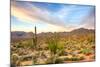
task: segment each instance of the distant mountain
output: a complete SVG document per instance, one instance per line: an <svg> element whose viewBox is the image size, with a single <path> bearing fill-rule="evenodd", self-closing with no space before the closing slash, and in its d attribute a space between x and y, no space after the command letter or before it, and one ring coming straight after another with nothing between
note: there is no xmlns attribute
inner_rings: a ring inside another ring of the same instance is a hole
<svg viewBox="0 0 100 67"><path fill-rule="evenodd" d="M90 29L80 28L78 29L72 30L72 31L68 33L73 34L85 34L90 33L94 33L96 31L94 29Z"/></svg>
<svg viewBox="0 0 100 67"><path fill-rule="evenodd" d="M11 33L11 39L19 39L28 38L32 38L33 33L31 32L18 31L14 31L12 32Z"/></svg>
<svg viewBox="0 0 100 67"><path fill-rule="evenodd" d="M75 29L69 32L56 32L59 36L60 37L64 37L76 35L77 36L81 35L94 34L95 32L95 30L91 29L79 28L80 29ZM15 31L11 32L11 40L13 41L14 40L27 39L32 38L33 33L31 32L18 31ZM55 33L49 32L44 33L46 32L41 33L37 34L37 37L40 39L42 39L46 37L46 36L49 37L47 36L51 36Z"/></svg>

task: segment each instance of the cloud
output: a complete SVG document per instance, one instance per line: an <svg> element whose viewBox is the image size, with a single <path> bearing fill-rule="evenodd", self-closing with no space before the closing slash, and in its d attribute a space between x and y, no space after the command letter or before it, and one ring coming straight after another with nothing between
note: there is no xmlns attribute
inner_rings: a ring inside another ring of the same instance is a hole
<svg viewBox="0 0 100 67"><path fill-rule="evenodd" d="M17 17L20 21L29 22L39 22L37 21L41 22L45 22L45 23L54 25L61 26L65 27L64 21L63 23L58 17L54 16L52 12L50 12L47 10L38 8L30 3L27 3L25 4L31 6L29 8L25 7L24 6L26 5L21 6L21 3L19 3L13 4L12 2L11 9L11 15ZM56 19L57 19L57 20L56 21Z"/></svg>
<svg viewBox="0 0 100 67"><path fill-rule="evenodd" d="M35 22L37 20L35 19L37 18L33 17L30 16L32 12L25 9L21 7L16 5L16 4L13 3L11 6L11 15L15 17L21 21L28 22Z"/></svg>
<svg viewBox="0 0 100 67"><path fill-rule="evenodd" d="M18 2L20 1L14 2L12 0L11 5L11 15L15 17L19 20L25 22L34 23L32 24L37 23L41 23L39 24L46 23L47 25L47 27L45 28L39 29L39 32L43 32L41 31L48 32L46 31L50 32L49 31L55 32L54 31L58 32L56 31L69 31L79 27L92 28L94 27L94 15L90 15L94 13L95 12L91 12L91 14L89 14L86 18L82 18L84 19L81 24L77 26L77 22L74 23L72 23L69 21L73 19L74 18L75 18L76 14L78 14L78 12L82 7L80 8L76 8L76 6L71 5L67 7L65 5L61 5L63 6L56 12L53 12L49 10L42 7L40 7L40 8L36 6L30 2ZM21 29L23 28L17 28L13 30L26 30L26 29L27 28ZM77 18L78 18L82 15L84 14L79 14L81 15L77 15L76 19ZM30 29L31 28L27 29L27 31L28 31L32 30ZM81 20L83 19L78 19ZM73 16L74 13L74 17ZM74 24L76 23L76 25Z"/></svg>
<svg viewBox="0 0 100 67"><path fill-rule="evenodd" d="M62 27L49 24L45 25L47 26L41 28L37 27L37 33L46 32L63 32L67 31L67 32L72 30L78 27L70 27L70 26L66 28ZM17 27L15 26L10 30L15 31L20 31L31 32L29 31L34 32L34 26L32 27L28 27L20 26L22 27L18 26Z"/></svg>
<svg viewBox="0 0 100 67"><path fill-rule="evenodd" d="M62 32L67 31L67 32L72 30L78 27L72 26L64 27L52 25L51 24L47 24L46 29L45 27L41 29L38 29L38 32Z"/></svg>
<svg viewBox="0 0 100 67"><path fill-rule="evenodd" d="M95 29L95 9L93 9L89 12L88 16L84 18L84 19L80 24L81 27L84 27L90 29Z"/></svg>

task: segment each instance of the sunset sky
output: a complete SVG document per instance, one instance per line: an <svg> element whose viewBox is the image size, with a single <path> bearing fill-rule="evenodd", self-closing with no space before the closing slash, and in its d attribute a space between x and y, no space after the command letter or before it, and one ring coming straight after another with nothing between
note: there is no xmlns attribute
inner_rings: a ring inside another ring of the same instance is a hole
<svg viewBox="0 0 100 67"><path fill-rule="evenodd" d="M83 27L85 28L92 29L96 28L94 27L95 21L95 6L85 5L63 4L51 3L35 2L27 2L29 1L21 2L20 1L14 2L12 0L11 5L11 31L24 31L29 32L33 31L34 33L34 26L37 26L37 29L38 33L45 32L59 32L70 31L74 29Z"/></svg>

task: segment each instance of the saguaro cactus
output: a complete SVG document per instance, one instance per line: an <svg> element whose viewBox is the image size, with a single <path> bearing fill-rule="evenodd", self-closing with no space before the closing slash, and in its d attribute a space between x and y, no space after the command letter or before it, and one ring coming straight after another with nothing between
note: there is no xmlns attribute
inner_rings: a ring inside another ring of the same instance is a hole
<svg viewBox="0 0 100 67"><path fill-rule="evenodd" d="M34 43L36 49L37 47L36 48L37 44L37 30L35 25L35 29L34 40L35 40Z"/></svg>
<svg viewBox="0 0 100 67"><path fill-rule="evenodd" d="M35 32L33 36L33 44L35 50L37 47L37 30L35 25Z"/></svg>

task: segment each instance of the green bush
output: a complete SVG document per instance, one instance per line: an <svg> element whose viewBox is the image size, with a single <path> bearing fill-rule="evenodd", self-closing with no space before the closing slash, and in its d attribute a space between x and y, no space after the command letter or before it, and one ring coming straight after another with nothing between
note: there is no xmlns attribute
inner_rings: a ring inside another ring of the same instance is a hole
<svg viewBox="0 0 100 67"><path fill-rule="evenodd" d="M69 59L72 61L79 61L80 59L76 57L74 57Z"/></svg>
<svg viewBox="0 0 100 67"><path fill-rule="evenodd" d="M84 60L85 59L82 55L80 58L80 60Z"/></svg>
<svg viewBox="0 0 100 67"><path fill-rule="evenodd" d="M46 64L54 64L63 63L64 60L62 59L52 57L50 58L46 61Z"/></svg>
<svg viewBox="0 0 100 67"><path fill-rule="evenodd" d="M79 52L85 54L91 53L91 50L89 49L84 49Z"/></svg>

